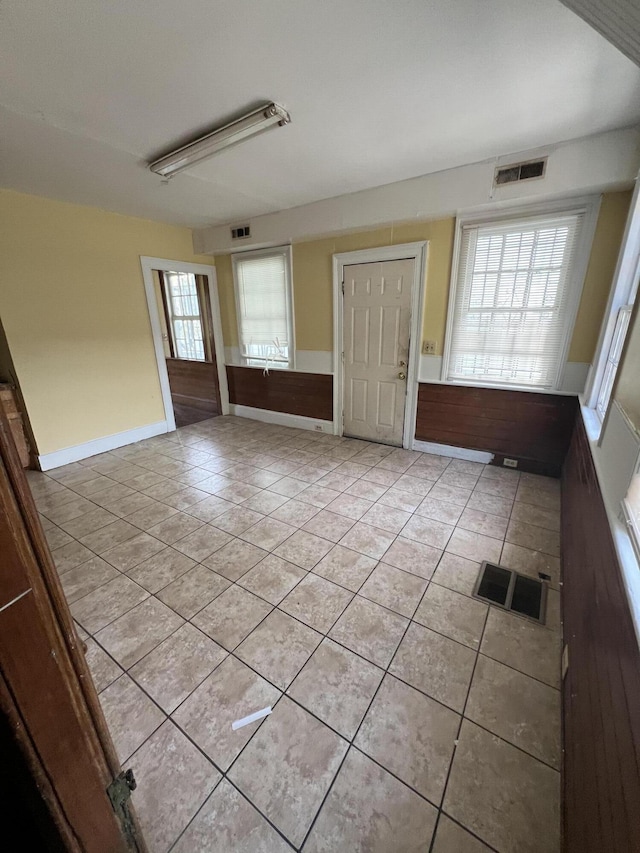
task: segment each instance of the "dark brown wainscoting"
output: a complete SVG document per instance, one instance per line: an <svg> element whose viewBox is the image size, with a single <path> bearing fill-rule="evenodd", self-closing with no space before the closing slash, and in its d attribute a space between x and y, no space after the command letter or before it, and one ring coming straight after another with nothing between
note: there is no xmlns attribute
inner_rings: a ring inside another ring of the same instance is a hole
<svg viewBox="0 0 640 853"><path fill-rule="evenodd" d="M577 397L507 390L420 383L419 387L416 430L416 439L460 447L487 451L495 454L494 464L501 465L504 457L517 459L521 470L552 476L560 476L562 465L568 449L578 406Z"/></svg>
<svg viewBox="0 0 640 853"><path fill-rule="evenodd" d="M563 779L563 824L565 853L637 853L640 849L640 655L628 603L607 517L582 419L578 419L563 473L562 507L563 622L564 638L569 647L569 667L563 686L564 757Z"/></svg>
<svg viewBox="0 0 640 853"><path fill-rule="evenodd" d="M279 370L271 370L268 376L264 376L262 370L258 368L227 366L230 403L285 413L326 420L333 420L333 375L307 373Z"/></svg>
<svg viewBox="0 0 640 853"><path fill-rule="evenodd" d="M216 363L168 358L166 360L172 399L177 426L183 426L203 420L220 414L219 393Z"/></svg>

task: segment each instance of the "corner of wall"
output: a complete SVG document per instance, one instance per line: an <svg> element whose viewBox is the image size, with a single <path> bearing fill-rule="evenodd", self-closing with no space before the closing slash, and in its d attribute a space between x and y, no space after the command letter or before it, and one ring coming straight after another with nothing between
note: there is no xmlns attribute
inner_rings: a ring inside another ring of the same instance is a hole
<svg viewBox="0 0 640 853"><path fill-rule="evenodd" d="M213 261L215 265L221 316L224 343L225 347L238 347L237 322L231 254L215 255Z"/></svg>
<svg viewBox="0 0 640 853"><path fill-rule="evenodd" d="M611 192L603 194L582 293L569 351L569 361L589 363L593 360L602 321L613 280L621 244L625 229L632 193L631 189L618 192Z"/></svg>

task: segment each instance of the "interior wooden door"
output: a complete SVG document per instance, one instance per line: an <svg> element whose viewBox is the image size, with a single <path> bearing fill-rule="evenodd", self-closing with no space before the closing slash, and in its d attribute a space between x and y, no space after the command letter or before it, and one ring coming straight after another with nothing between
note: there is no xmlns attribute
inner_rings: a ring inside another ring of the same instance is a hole
<svg viewBox="0 0 640 853"><path fill-rule="evenodd" d="M208 280L207 276L177 271L158 271L158 279L161 301L161 321L169 382L176 424L179 428L221 414L221 408Z"/></svg>
<svg viewBox="0 0 640 853"><path fill-rule="evenodd" d="M85 853L120 853L126 851L147 851L129 801L126 780L119 778L121 770L75 629L4 414L0 412L0 669L0 693L3 793L12 798L12 785L19 785L23 823L14 849L29 849L22 844L30 831L38 834L44 845L36 849L74 851ZM15 815L5 811L4 833L12 827Z"/></svg>
<svg viewBox="0 0 640 853"><path fill-rule="evenodd" d="M389 261L344 266L344 434L383 443L402 446L405 407L411 307L411 291L415 263L413 259Z"/></svg>

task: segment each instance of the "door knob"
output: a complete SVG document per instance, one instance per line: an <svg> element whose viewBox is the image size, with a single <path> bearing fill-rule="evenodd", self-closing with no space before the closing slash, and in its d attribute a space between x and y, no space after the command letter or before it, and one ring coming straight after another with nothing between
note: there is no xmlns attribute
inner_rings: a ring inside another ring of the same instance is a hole
<svg viewBox="0 0 640 853"><path fill-rule="evenodd" d="M406 379L406 375L404 372L400 372L397 377L401 380L405 380Z"/></svg>

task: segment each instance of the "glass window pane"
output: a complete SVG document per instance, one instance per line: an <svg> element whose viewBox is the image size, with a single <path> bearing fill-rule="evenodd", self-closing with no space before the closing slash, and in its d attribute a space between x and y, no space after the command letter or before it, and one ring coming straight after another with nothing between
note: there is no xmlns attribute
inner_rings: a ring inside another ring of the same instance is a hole
<svg viewBox="0 0 640 853"><path fill-rule="evenodd" d="M596 410L601 420L605 417L609 404L615 380L616 375L631 317L632 305L626 305L619 309L600 386L596 407Z"/></svg>
<svg viewBox="0 0 640 853"><path fill-rule="evenodd" d="M498 384L540 387L555 387L567 331L566 318L570 301L571 267L583 214L565 214L535 220L530 224L501 222L470 227L463 230L455 297L452 337L449 354L449 379L470 379Z"/></svg>
<svg viewBox="0 0 640 853"><path fill-rule="evenodd" d="M190 273L165 272L164 276L167 287L168 303L175 356L179 358L201 360L206 360L197 286L195 275Z"/></svg>

